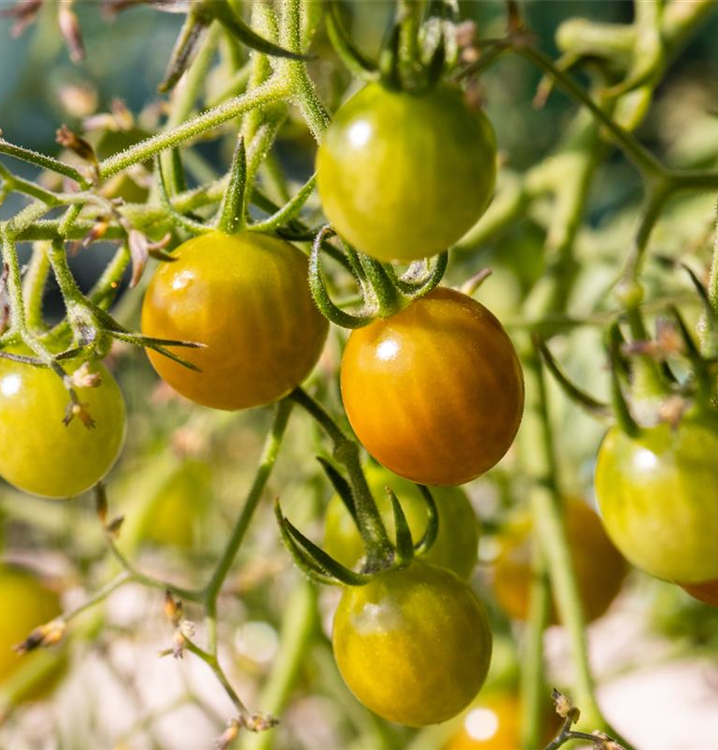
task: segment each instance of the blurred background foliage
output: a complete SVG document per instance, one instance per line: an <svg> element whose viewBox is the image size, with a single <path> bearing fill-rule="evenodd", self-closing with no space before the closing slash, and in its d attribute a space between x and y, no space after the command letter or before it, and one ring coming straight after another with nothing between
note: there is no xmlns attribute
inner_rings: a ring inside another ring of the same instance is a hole
<svg viewBox="0 0 718 750"><path fill-rule="evenodd" d="M190 586L201 581L216 559L250 482L270 417L267 409L234 415L209 412L189 404L159 385L142 352L117 348L110 358L131 410L128 445L108 484L111 512L127 516L118 546L142 568ZM198 664L155 659L157 651L168 646L171 630L162 618L161 593L132 589L82 617L58 660L70 653L70 668L51 705L24 706L0 725L0 747L189 748L207 745L222 731L226 705ZM151 128L162 110L156 91L183 17L139 6L106 21L96 4L78 3L88 60L73 65L56 30L51 2L31 29L11 40L9 19L0 19L0 125L7 140L47 153L57 153L55 131L62 122L80 130L83 119L122 100L141 126ZM601 398L609 388L601 330L616 307L610 293L635 230L641 199L640 177L621 155L614 152L598 172L577 241L579 276L562 334L551 345L573 380ZM239 692L254 706L280 646L281 617L288 606L301 606L302 587L279 541L269 501L261 507L222 602L221 639ZM615 684L633 667L714 656L718 642L718 612L691 600L683 591L633 572L609 615L594 626L599 683ZM4 559L32 564L63 590L66 602L76 604L107 578L109 562L90 496L66 505L33 499L2 486L0 504ZM314 638L273 745L278 748L403 747L437 750L454 729L420 735L384 724L356 704L338 679L326 642L334 591L320 592L323 637ZM671 67L637 136L673 167L718 167L718 17L716 13ZM540 110L531 104L541 75L525 61L506 55L483 76L483 97L497 132L503 164L500 189L551 154L575 113L575 105L557 91ZM527 324L521 305L544 271L543 251L552 205L539 199L494 237L464 242L453 254L446 282L458 285L487 265L494 271L477 296L515 333ZM481 699L515 691L521 630L494 603L487 564L499 551L493 535L523 503L522 483L511 457L467 489L485 528L475 584L489 602L498 637L491 680ZM702 278L710 260L715 197L690 195L673 201L657 227L646 273L648 299L690 299L690 281L666 259L683 258ZM322 537L321 514L331 494L313 457L328 450L308 420L296 414L266 499L281 496L286 514L316 540ZM564 490L591 502L592 465L604 427L586 416L550 386ZM603 22L630 23L634 5L623 0L535 1L523 4L527 22L544 50L557 57L556 29L575 15ZM289 118L276 145L276 156L294 182L303 182L312 171L314 144L298 118ZM377 0L354 0L351 4L351 32L364 51L377 52L394 4ZM311 70L331 111L345 97L350 80L320 36ZM344 334L334 331L314 381L322 401L339 414L336 374ZM607 713L627 736L649 736L636 689L632 717L620 708L630 697L609 688L604 695ZM504 4L488 0L460 3L463 16L475 20L481 37L499 37L505 28ZM195 144L194 180L227 170L231 137ZM91 286L112 251L98 243L71 260L83 288ZM567 650L559 628L550 629L548 641L554 680L570 686ZM692 719L693 728L704 726L699 740L688 729L666 748L718 747L718 727ZM135 289L119 303L121 320L136 321L141 292ZM58 290L48 287L47 310L60 314ZM686 727L685 704L676 699L674 721ZM14 196L0 208L3 219L22 205ZM712 671L713 714L718 716L718 676ZM657 741L671 742L654 715ZM689 302L684 311L696 321L700 308ZM220 89L222 81L209 80L208 88Z"/></svg>

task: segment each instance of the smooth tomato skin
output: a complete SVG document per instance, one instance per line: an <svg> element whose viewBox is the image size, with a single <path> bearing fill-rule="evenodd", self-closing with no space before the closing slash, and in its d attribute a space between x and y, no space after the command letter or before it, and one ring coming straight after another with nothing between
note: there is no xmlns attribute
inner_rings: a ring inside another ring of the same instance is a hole
<svg viewBox="0 0 718 750"><path fill-rule="evenodd" d="M32 572L23 568L0 564L0 612L4 614L0 619L0 684L11 678L31 660L46 657L46 652L32 652L21 656L12 650L14 646L22 642L35 628L52 620L61 614L61 607L58 595L50 589ZM43 689L49 685L40 685L40 690L25 696L28 700L41 697ZM57 672L61 672L64 664L59 661Z"/></svg>
<svg viewBox="0 0 718 750"><path fill-rule="evenodd" d="M395 315L351 332L341 363L341 392L347 416L359 440L374 458L397 475L418 483L435 486L464 484L487 471L503 457L511 445L520 426L524 402L523 373L513 344L497 319L480 303L453 289L439 287Z"/></svg>
<svg viewBox="0 0 718 750"><path fill-rule="evenodd" d="M493 194L496 176L496 138L490 122L482 112L469 110L458 88L442 85L425 94L389 91L378 84L370 84L340 107L326 133L317 155L317 183L325 213L334 228L360 251L383 261L410 261L437 254L457 242L484 212Z"/></svg>
<svg viewBox="0 0 718 750"><path fill-rule="evenodd" d="M633 439L616 427L610 429L600 446L595 473L595 488L605 527L616 546L633 565L656 577L685 584L701 583L718 578L718 558L715 541L718 537L718 483L716 479L716 457L718 453L718 416L712 412L694 412L685 416L675 430L668 423L643 430L638 438Z"/></svg>
<svg viewBox="0 0 718 750"><path fill-rule="evenodd" d="M566 501L565 518L567 535L583 609L588 622L595 620L604 614L621 589L626 572L626 563L607 535L597 514L585 502L572 499ZM493 568L493 588L497 600L502 609L514 619L528 620L532 571L532 525L529 519L522 519L510 527L501 540L501 549ZM552 609L552 622L558 622L556 611Z"/></svg>
<svg viewBox="0 0 718 750"><path fill-rule="evenodd" d="M100 362L90 362L90 370L100 374L101 383L98 387L76 388L79 400L87 406L96 426L88 430L77 416L67 426L62 422L70 398L59 377L47 368L35 367L0 358L0 476L19 489L29 493L51 498L69 498L88 490L105 477L115 463L123 446L126 428L126 411L123 396L115 380ZM80 366L80 362L62 362L66 371L72 373Z"/></svg>
<svg viewBox="0 0 718 750"><path fill-rule="evenodd" d="M478 520L465 493L460 488L444 487L440 488L430 488L436 504L439 518L439 529L434 544L422 559L452 570L461 578L469 579L477 561L480 528ZM428 519L426 505L416 485L395 476L382 467L370 466L365 469L366 478L391 539L395 541L395 530L393 509L385 489L388 485L396 494L404 511L415 543L421 538L426 529ZM329 503L325 515L325 550L346 567L353 568L365 554L365 548L355 523L340 497L334 494Z"/></svg>
<svg viewBox="0 0 718 750"><path fill-rule="evenodd" d="M310 294L307 278L308 260L298 248L280 239L255 233L242 233L232 236L214 232L190 239L177 249L177 261L160 264L145 294L142 315L142 330L148 336L192 341L206 345L203 349L176 349L178 354L201 369L199 374L151 350L147 354L157 373L179 393L199 404L219 409L234 410L266 405L285 396L306 378L318 360L327 334L328 323L315 306Z"/></svg>
<svg viewBox="0 0 718 750"><path fill-rule="evenodd" d="M696 584L679 584L689 595L705 604L718 608L718 579Z"/></svg>
<svg viewBox="0 0 718 750"><path fill-rule="evenodd" d="M473 700L483 684L490 664L492 638L486 610L469 586L451 571L416 559L407 569L382 573L365 586L346 587L334 617L333 640L334 655L343 678L357 699L373 711L386 719L410 726L423 726L443 722L455 716Z"/></svg>

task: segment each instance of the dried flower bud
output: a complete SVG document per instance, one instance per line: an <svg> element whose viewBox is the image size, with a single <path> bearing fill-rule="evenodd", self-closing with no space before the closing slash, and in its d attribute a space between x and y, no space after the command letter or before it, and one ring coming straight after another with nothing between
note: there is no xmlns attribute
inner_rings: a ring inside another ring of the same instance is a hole
<svg viewBox="0 0 718 750"><path fill-rule="evenodd" d="M572 705L569 699L559 691L554 688L552 692L552 699L554 703L556 711L563 719L567 718L572 708Z"/></svg>
<svg viewBox="0 0 718 750"><path fill-rule="evenodd" d="M90 143L73 132L70 128L63 124L56 132L56 142L69 149L81 158L95 165L98 163L97 157L93 148Z"/></svg>
<svg viewBox="0 0 718 750"><path fill-rule="evenodd" d="M33 23L36 18L39 11L42 6L43 0L19 0L14 6L7 10L0 12L0 17L6 17L16 19L10 31L12 37L17 37L22 34L27 27Z"/></svg>
<svg viewBox="0 0 718 750"><path fill-rule="evenodd" d="M223 733L215 742L215 747L219 750L227 750L237 737L238 736L241 725L240 721L236 719L232 719L228 722L227 727Z"/></svg>
<svg viewBox="0 0 718 750"><path fill-rule="evenodd" d="M679 395L672 395L661 402L658 408L658 416L660 421L669 424L673 430L677 429L684 414L690 405L688 401Z"/></svg>
<svg viewBox="0 0 718 750"><path fill-rule="evenodd" d="M165 593L164 606L164 615L176 626L180 623L183 613L183 605L181 601L175 599L171 591L167 590Z"/></svg>
<svg viewBox="0 0 718 750"><path fill-rule="evenodd" d="M279 724L279 719L269 714L265 714L257 713L245 718L243 724L249 731L258 732L262 732L270 729Z"/></svg>
<svg viewBox="0 0 718 750"><path fill-rule="evenodd" d="M180 629L176 629L173 634L172 649L173 658L178 659L182 659L184 655L185 639L184 635Z"/></svg>
<svg viewBox="0 0 718 750"><path fill-rule="evenodd" d="M118 538L120 534L121 529L124 522L124 516L121 515L114 518L110 523L106 525L105 530L108 534L114 538Z"/></svg>
<svg viewBox="0 0 718 750"><path fill-rule="evenodd" d="M72 0L61 0L58 10L58 24L62 35L67 45L72 62L78 63L85 59L85 50L80 25L77 16L71 7Z"/></svg>
<svg viewBox="0 0 718 750"><path fill-rule="evenodd" d="M22 642L14 646L12 650L21 655L27 653L40 647L48 647L56 644L60 642L64 636L67 628L65 621L61 619L56 619L39 627L32 631L28 637Z"/></svg>
<svg viewBox="0 0 718 750"><path fill-rule="evenodd" d="M58 97L60 104L67 114L76 118L84 118L89 116L96 111L98 103L98 95L95 88L87 84L69 84L60 87L58 91Z"/></svg>
<svg viewBox="0 0 718 750"><path fill-rule="evenodd" d="M79 417L86 428L90 429L95 427L95 423L90 414L87 403L74 402L70 402L66 408L66 410L63 422L67 427L75 417Z"/></svg>
<svg viewBox="0 0 718 750"><path fill-rule="evenodd" d="M71 374L70 378L72 385L78 388L93 388L97 387L101 384L102 380L100 373L92 370L89 362L85 362L76 370Z"/></svg>
<svg viewBox="0 0 718 750"><path fill-rule="evenodd" d="M129 131L134 125L134 117L122 99L118 98L114 98L111 105L112 114L118 130Z"/></svg>

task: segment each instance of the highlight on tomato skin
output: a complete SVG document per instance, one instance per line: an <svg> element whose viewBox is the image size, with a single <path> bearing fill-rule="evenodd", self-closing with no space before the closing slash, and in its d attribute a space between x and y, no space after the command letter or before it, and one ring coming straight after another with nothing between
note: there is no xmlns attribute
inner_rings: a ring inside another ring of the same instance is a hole
<svg viewBox="0 0 718 750"><path fill-rule="evenodd" d="M477 561L480 527L479 521L464 491L453 487L430 488L438 511L439 525L437 537L432 546L422 559L453 570L461 578L469 579ZM400 478L380 466L370 465L365 468L365 476L391 540L395 542L395 528L392 505L385 491L388 486L395 492L404 511L415 543L420 539L426 530L428 519L426 503L416 485ZM325 551L345 566L352 569L364 555L365 549L355 522L339 496L335 494L328 503L325 514Z"/></svg>
<svg viewBox="0 0 718 750"><path fill-rule="evenodd" d="M569 497L565 502L565 517L566 533L584 613L588 623L603 615L620 592L627 570L626 562L607 535L598 516L584 501ZM492 565L492 586L497 602L507 614L516 619L525 620L529 618L530 593L532 576L532 551L535 538L530 517L524 516L508 524L499 537L499 553ZM551 623L557 623L559 618L552 604Z"/></svg>
<svg viewBox="0 0 718 750"><path fill-rule="evenodd" d="M425 726L443 722L459 714L475 698L486 678L491 658L492 633L485 608L468 584L449 570L416 559L408 568L381 573L365 585L346 588L335 613L332 640L335 659L342 677L357 699L373 711L388 720L410 726Z"/></svg>
<svg viewBox="0 0 718 750"><path fill-rule="evenodd" d="M496 140L492 125L482 111L468 108L461 90L445 83L428 92L392 91L372 82L339 107L317 153L317 182L325 214L335 229L359 250L382 261L412 261L442 252L458 241L481 217L493 194L497 170Z"/></svg>
<svg viewBox="0 0 718 750"><path fill-rule="evenodd" d="M512 692L499 692L492 695L480 696L476 703L467 710L460 727L443 746L441 750L518 750L521 746L521 706L519 696ZM556 712L547 707L544 718L544 743L550 742L560 728L561 722Z"/></svg>
<svg viewBox="0 0 718 750"><path fill-rule="evenodd" d="M229 236L217 231L195 237L182 244L176 251L177 260L159 265L146 291L142 312L142 333L152 337L195 342L205 346L200 349L178 348L176 353L200 369L194 371L152 350L148 351L149 359L159 375L178 392L196 403L218 409L235 410L267 405L285 396L307 377L319 358L327 335L328 322L318 311L310 295L307 279L307 258L297 247L276 237L247 232Z"/></svg>
<svg viewBox="0 0 718 750"><path fill-rule="evenodd" d="M605 528L615 545L632 564L657 578L689 584L699 584L718 578L718 557L715 553L715 540L718 536L718 485L715 481L715 457L718 453L718 416L713 410L694 410L683 415L677 426L665 424L643 429L634 439L617 427L611 427L599 448L595 474L596 494Z"/></svg>
<svg viewBox="0 0 718 750"><path fill-rule="evenodd" d="M63 423L69 401L68 392L60 378L48 368L31 366L5 358L0 358L0 476L22 491L43 497L59 499L72 497L87 491L106 476L117 460L124 444L126 427L126 410L123 396L115 379L101 362L93 361L86 363L88 374L99 378L99 385L75 388L78 397L95 425L90 429L77 415L67 425ZM63 366L70 376L85 363L76 360L63 362Z"/></svg>
<svg viewBox="0 0 718 750"><path fill-rule="evenodd" d="M347 415L356 436L373 458L397 475L418 483L437 486L464 484L491 469L511 447L521 422L524 402L523 372L514 346L498 320L482 304L453 289L440 286L395 315L351 332L344 352L340 372L342 398Z"/></svg>

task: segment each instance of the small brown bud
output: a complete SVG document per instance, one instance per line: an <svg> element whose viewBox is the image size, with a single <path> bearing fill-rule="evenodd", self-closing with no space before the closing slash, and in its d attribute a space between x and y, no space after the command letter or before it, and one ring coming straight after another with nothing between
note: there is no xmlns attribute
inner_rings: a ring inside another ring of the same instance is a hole
<svg viewBox="0 0 718 750"><path fill-rule="evenodd" d="M61 0L58 10L58 24L62 35L67 45L72 62L78 63L85 59L85 50L80 25L77 16L71 7L72 0Z"/></svg>
<svg viewBox="0 0 718 750"><path fill-rule="evenodd" d="M74 402L70 402L66 408L65 416L63 422L67 427L75 417L78 417L86 428L91 429L95 427L95 422L89 411L87 403Z"/></svg>
<svg viewBox="0 0 718 750"><path fill-rule="evenodd" d="M164 612L166 617L176 626L180 623L183 613L183 605L181 601L175 599L171 591L167 590L165 593L164 606Z"/></svg>
<svg viewBox="0 0 718 750"><path fill-rule="evenodd" d="M90 143L73 132L67 125L63 124L56 132L56 142L67 148L84 160L96 165L98 162L94 149Z"/></svg>
<svg viewBox="0 0 718 750"><path fill-rule="evenodd" d="M48 647L56 644L60 642L64 636L66 631L66 623L60 619L56 619L39 627L32 631L26 639L12 648L15 652L22 655L40 647Z"/></svg>
<svg viewBox="0 0 718 750"><path fill-rule="evenodd" d="M215 742L215 747L219 750L227 750L237 737L241 726L240 721L236 719L232 719L228 722L227 727L223 733Z"/></svg>
<svg viewBox="0 0 718 750"><path fill-rule="evenodd" d="M689 406L689 402L685 399L678 395L672 395L661 402L658 408L658 416L660 421L669 424L673 430L677 429L684 414Z"/></svg>
<svg viewBox="0 0 718 750"><path fill-rule="evenodd" d="M244 719L244 725L249 731L256 732L262 732L270 729L279 724L279 720L275 717L269 714L256 713Z"/></svg>
<svg viewBox="0 0 718 750"><path fill-rule="evenodd" d="M567 718L572 708L572 705L569 699L559 691L554 688L552 692L552 699L554 703L556 711L563 719Z"/></svg>

